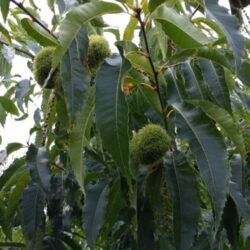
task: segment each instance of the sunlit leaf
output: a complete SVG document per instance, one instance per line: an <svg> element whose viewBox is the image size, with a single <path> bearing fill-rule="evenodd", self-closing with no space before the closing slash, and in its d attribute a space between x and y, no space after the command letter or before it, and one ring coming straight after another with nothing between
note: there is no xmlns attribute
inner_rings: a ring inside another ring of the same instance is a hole
<svg viewBox="0 0 250 250"><path fill-rule="evenodd" d="M162 24L162 28L165 33L177 44L181 47L184 48L195 48L209 43L209 41L207 37L197 28L190 22L188 18L184 17L183 15L179 15L174 9L166 7L167 6L161 6L155 10L152 14L152 19L156 20Z"/></svg>
<svg viewBox="0 0 250 250"><path fill-rule="evenodd" d="M22 27L24 28L28 35L41 45L44 46L56 46L58 43L56 39L42 28L36 23L31 20L27 18L25 18L21 20Z"/></svg>
<svg viewBox="0 0 250 250"><path fill-rule="evenodd" d="M8 98L4 96L0 96L0 103L6 111L7 112L17 116L19 115L18 109L16 107L13 101Z"/></svg>

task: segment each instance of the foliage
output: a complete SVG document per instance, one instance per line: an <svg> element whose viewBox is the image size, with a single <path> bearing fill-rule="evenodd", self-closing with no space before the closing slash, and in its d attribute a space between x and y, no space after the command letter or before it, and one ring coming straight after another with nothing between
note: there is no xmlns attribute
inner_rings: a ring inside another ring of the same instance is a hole
<svg viewBox="0 0 250 250"><path fill-rule="evenodd" d="M53 16L50 24L40 16L40 11L33 0L0 0L2 18L0 22L0 90L0 123L3 128L7 125L6 120L15 117L14 124L27 119L30 123L30 142L12 142L8 144L1 140L0 163L6 167L0 177L0 248L15 249L121 249L162 249L190 250L203 249L250 249L250 209L249 205L250 123L250 48L249 31L242 16L249 1L229 1L231 10L219 5L218 0L122 0L106 1L84 0L48 0L47 4ZM127 13L130 18L122 34L120 30L105 23L103 18L104 14L116 14L119 22L119 13ZM27 62L32 78L28 79L11 73L12 61L17 54ZM107 33L112 33L116 38L117 51L110 52L110 43L103 37ZM32 104L38 108L32 114Z"/></svg>

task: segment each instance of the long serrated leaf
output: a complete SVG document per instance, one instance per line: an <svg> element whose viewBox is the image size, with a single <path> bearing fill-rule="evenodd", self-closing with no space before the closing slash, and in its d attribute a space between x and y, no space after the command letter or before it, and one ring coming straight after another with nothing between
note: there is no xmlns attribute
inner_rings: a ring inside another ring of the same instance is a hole
<svg viewBox="0 0 250 250"><path fill-rule="evenodd" d="M88 244L91 249L93 249L99 233L103 225L104 220L106 211L106 207L108 202L107 197L109 192L109 188L107 184L108 182L105 180L101 180L103 181L100 181L96 184L91 184L86 187L86 196L85 205L83 211L83 222L85 229Z"/></svg>
<svg viewBox="0 0 250 250"><path fill-rule="evenodd" d="M231 115L225 110L213 103L209 101L205 100L188 100L187 102L192 104L200 108L210 117L219 124L219 126L223 128L226 133L227 136L232 140L236 147L238 151L242 156L244 159L246 152L243 135L241 133L236 123Z"/></svg>
<svg viewBox="0 0 250 250"><path fill-rule="evenodd" d="M78 115L76 120L76 124L71 133L69 144L69 151L71 166L73 170L77 180L83 192L84 192L84 185L85 171L83 161L83 154L84 146L88 147L88 141L86 137L87 135L88 125L92 120L94 109L94 92L92 88L89 91L89 93L86 101L85 106L82 111Z"/></svg>
<svg viewBox="0 0 250 250"><path fill-rule="evenodd" d="M203 80L200 70L198 67L194 67L197 65L192 65L189 61L182 63L183 76L185 80L186 86L186 90L191 99L204 99L203 88L202 83L201 83Z"/></svg>
<svg viewBox="0 0 250 250"><path fill-rule="evenodd" d="M45 148L36 148L34 145L30 145L30 146L27 153L26 160L26 164L30 171L33 182L37 184L37 185L41 187L41 189L48 193L50 192L50 177L49 160L48 155Z"/></svg>
<svg viewBox="0 0 250 250"><path fill-rule="evenodd" d="M128 159L129 152L128 147L129 143L128 128L128 109L124 94L121 89L122 82L125 75L131 67L128 61L122 63L120 56L115 55L110 59L106 59L106 60L99 71L96 78L96 96L95 109L97 126L100 132L104 145L112 156L117 166L125 177L129 178L130 174L129 175Z"/></svg>
<svg viewBox="0 0 250 250"><path fill-rule="evenodd" d="M37 186L32 184L31 184L27 187L26 187L23 193L22 202L23 219L24 229L27 236L28 242L28 249L37 249L36 246L40 240L40 237L39 237L44 217L44 211L45 199L43 191Z"/></svg>
<svg viewBox="0 0 250 250"><path fill-rule="evenodd" d="M125 206L125 202L122 197L121 185L120 180L118 180L113 182L111 187L110 188L110 193L109 193L107 209L105 216L105 223L109 231L110 229L111 231L112 227L117 220L118 215L123 206ZM109 233L109 232L110 231L106 232Z"/></svg>
<svg viewBox="0 0 250 250"><path fill-rule="evenodd" d="M173 205L174 217L174 234L176 249L181 250L189 249L194 239L196 232L197 234L200 211L200 204L198 190L198 183L197 179L193 170L185 158L181 153L176 151L173 155L169 156L165 163L166 169L166 175L167 181L166 181Z"/></svg>
<svg viewBox="0 0 250 250"><path fill-rule="evenodd" d="M51 35L42 28L39 25L28 18L23 18L21 21L22 26L29 36L32 38L41 45L44 46L57 46L58 44L57 40Z"/></svg>
<svg viewBox="0 0 250 250"><path fill-rule="evenodd" d="M78 183L84 193L84 168L82 159L83 149L88 143L86 139L86 132L89 121L92 117L93 111L93 90L89 88L90 76L89 72L85 64L86 60L88 44L87 28L83 28L78 34L63 58L61 69L63 80L63 86L65 98L67 106L73 126L72 128L69 145L69 151L71 166L78 182Z"/></svg>
<svg viewBox="0 0 250 250"><path fill-rule="evenodd" d="M200 64L204 78L206 84L208 89L209 89L213 96L217 104L226 110L231 113L231 104L229 95L229 91L225 78L225 72L223 68L219 65L209 60L204 59L200 59Z"/></svg>
<svg viewBox="0 0 250 250"><path fill-rule="evenodd" d="M209 41L207 37L197 28L191 23L189 19L182 15L180 15L173 9L167 7L163 5L158 8L152 13L152 17L153 19L158 21L162 24L162 28L165 33L178 45L183 48L195 48L209 43Z"/></svg>
<svg viewBox="0 0 250 250"><path fill-rule="evenodd" d="M90 75L86 67L82 63L86 58L80 58L80 56L83 52L80 55L78 52L78 44L77 39L72 42L69 49L66 54L65 54L61 63L62 84L65 98L68 110L72 121L76 120L77 113L82 112L86 98L90 79ZM86 29L82 29L80 33L84 33L84 38L81 38L81 42L88 48L88 40L87 36Z"/></svg>
<svg viewBox="0 0 250 250"><path fill-rule="evenodd" d="M208 59L214 62L219 64L224 67L230 70L232 70L232 68L230 64L226 58L224 54L217 49L215 48L203 47L199 49L198 49L196 53L197 56L199 57Z"/></svg>
<svg viewBox="0 0 250 250"><path fill-rule="evenodd" d="M83 25L96 17L106 14L119 13L123 12L123 9L117 4L109 2L101 1L92 2L86 3L69 11L66 15L61 24L59 30L59 39L60 45L57 49L55 53L54 61L53 65L56 66L58 65L62 57L69 47L71 43L78 33Z"/></svg>
<svg viewBox="0 0 250 250"><path fill-rule="evenodd" d="M234 16L229 14L228 9L220 5L218 0L205 0L205 11L208 17L209 18L215 21L220 26L226 37L230 46L231 46L234 52L236 59L237 66L238 65L240 65L242 56L243 56L244 44L244 38L242 34L240 33L237 18Z"/></svg>
<svg viewBox="0 0 250 250"><path fill-rule="evenodd" d="M227 153L223 139L212 120L205 115L201 110L189 104L177 102L171 102L171 99L170 102L176 112L176 124L179 136L188 142L193 153L196 159L199 170L205 182L211 197L213 201L216 215L216 221L218 224L226 200L226 196L228 192L228 185L229 173L228 166L229 166Z"/></svg>

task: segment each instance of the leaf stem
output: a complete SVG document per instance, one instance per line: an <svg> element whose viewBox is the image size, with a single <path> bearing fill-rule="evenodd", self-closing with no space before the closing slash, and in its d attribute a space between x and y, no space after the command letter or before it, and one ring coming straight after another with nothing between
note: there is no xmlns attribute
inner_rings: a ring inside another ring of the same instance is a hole
<svg viewBox="0 0 250 250"><path fill-rule="evenodd" d="M17 51L28 56L29 57L33 60L34 59L34 55L29 52L18 47L14 45L15 46L11 45L5 41L1 40L0 39L0 44L6 45L7 46L11 46Z"/></svg>
<svg viewBox="0 0 250 250"><path fill-rule="evenodd" d="M40 21L31 13L26 9L22 3L19 3L15 0L11 0L9 1L13 3L17 6L25 13L36 23L41 27L47 32L51 35L57 40L57 38L44 24Z"/></svg>
<svg viewBox="0 0 250 250"><path fill-rule="evenodd" d="M163 99L161 95L160 86L158 77L158 73L155 68L150 51L149 46L149 45L145 29L145 24L142 19L141 16L141 10L143 10L139 7L135 9L136 17L138 20L140 24L143 37L147 54L148 54L148 60L153 73L154 79L154 81L153 82L156 88L156 92L157 92L161 107L162 111L163 119L166 130L168 130L167 121L165 114L164 108L164 104Z"/></svg>

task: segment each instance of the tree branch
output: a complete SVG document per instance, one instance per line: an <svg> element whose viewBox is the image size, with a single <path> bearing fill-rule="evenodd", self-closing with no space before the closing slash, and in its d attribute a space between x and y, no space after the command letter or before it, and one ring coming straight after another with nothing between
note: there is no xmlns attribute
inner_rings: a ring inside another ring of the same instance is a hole
<svg viewBox="0 0 250 250"><path fill-rule="evenodd" d="M145 24L142 19L141 16L141 8L139 7L135 9L136 17L138 20L140 24L143 37L146 49L146 51L148 55L148 60L153 73L154 79L154 81L153 82L156 88L156 89L160 103L161 106L163 119L166 130L168 129L166 115L165 116L163 97L162 99L160 88L159 80L158 78L158 74L155 68L150 52L148 41L145 29Z"/></svg>
<svg viewBox="0 0 250 250"><path fill-rule="evenodd" d="M0 39L0 44L6 45L7 46L11 46L17 51L23 54L24 54L29 57L33 60L34 59L34 55L29 52L18 47L14 45L14 46L11 45L5 41L1 40Z"/></svg>
<svg viewBox="0 0 250 250"><path fill-rule="evenodd" d="M15 0L11 0L9 1L13 3L17 6L25 13L35 22L47 32L51 35L57 40L57 38L44 24L40 21L31 13L26 9L22 3L19 3Z"/></svg>

